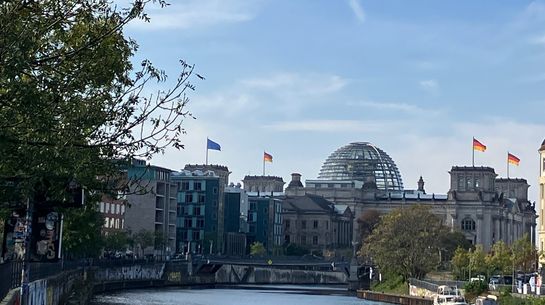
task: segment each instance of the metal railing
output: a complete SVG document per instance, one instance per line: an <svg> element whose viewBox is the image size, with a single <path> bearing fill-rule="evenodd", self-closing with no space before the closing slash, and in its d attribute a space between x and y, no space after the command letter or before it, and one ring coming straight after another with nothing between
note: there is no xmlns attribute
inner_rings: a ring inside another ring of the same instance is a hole
<svg viewBox="0 0 545 305"><path fill-rule="evenodd" d="M22 262L16 261L14 262L8 262L0 264L0 301L7 295L10 290L20 286L22 266Z"/></svg>

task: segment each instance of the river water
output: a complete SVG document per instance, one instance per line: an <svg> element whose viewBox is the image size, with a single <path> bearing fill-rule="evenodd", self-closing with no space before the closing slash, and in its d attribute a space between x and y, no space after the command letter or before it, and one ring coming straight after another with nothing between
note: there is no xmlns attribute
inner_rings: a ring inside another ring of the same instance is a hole
<svg viewBox="0 0 545 305"><path fill-rule="evenodd" d="M346 289L326 287L286 286L252 286L232 288L198 289L170 288L135 290L130 290L100 295L94 297L90 304L95 305L184 305L382 305L386 303L362 300L352 296L346 295Z"/></svg>

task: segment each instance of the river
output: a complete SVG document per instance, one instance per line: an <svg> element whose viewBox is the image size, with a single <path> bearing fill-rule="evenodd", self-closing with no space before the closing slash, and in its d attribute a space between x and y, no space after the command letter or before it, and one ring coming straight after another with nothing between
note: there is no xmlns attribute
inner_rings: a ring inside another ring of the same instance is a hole
<svg viewBox="0 0 545 305"><path fill-rule="evenodd" d="M93 298L90 305L181 305L382 305L386 303L362 300L346 294L346 289L327 287L316 287L283 285L285 286L250 286L231 288L202 289L172 288L129 290L98 295Z"/></svg>

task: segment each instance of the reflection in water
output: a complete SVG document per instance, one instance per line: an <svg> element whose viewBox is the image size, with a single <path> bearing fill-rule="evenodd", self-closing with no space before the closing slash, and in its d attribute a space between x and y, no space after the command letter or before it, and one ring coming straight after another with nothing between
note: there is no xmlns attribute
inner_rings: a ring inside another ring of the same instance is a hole
<svg viewBox="0 0 545 305"><path fill-rule="evenodd" d="M154 289L124 291L95 296L90 305L142 305L144 304L179 305L293 305L381 305L385 303L373 302L358 299L354 296L347 296L345 290L340 289L303 287L299 286L254 286L234 289L190 289L176 288Z"/></svg>

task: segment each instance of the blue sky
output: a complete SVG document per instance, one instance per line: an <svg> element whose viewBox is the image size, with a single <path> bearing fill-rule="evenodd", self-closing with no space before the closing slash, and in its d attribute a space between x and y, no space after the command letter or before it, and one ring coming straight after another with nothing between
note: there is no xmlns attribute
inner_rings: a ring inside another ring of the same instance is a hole
<svg viewBox="0 0 545 305"><path fill-rule="evenodd" d="M188 163L204 163L206 136L221 144L222 152L210 151L210 163L227 165L232 172L230 180L236 183L248 174L261 174L263 150L273 155L275 161L267 166L267 174L282 176L287 183L292 172L300 172L304 179L315 179L324 160L337 148L353 141L369 141L386 151L398 165L406 188L416 188L416 182L422 174L428 192L447 193L449 186L448 171L452 165L471 165L471 140L474 136L489 147L485 153L476 152L476 165L492 166L500 176L506 176L506 153L510 151L521 158L520 167L511 167L511 176L526 178L531 186L531 201L537 200L538 150L545 133L545 1L508 1L304 0L170 0L171 5L164 9L150 7L151 24L132 23L125 32L140 43L140 49L135 61L146 58L175 78L180 58L196 65L196 70L206 77L205 81L195 81L197 89L191 96L190 110L198 119L186 121L186 149L179 151L173 149L153 159L152 163L178 170Z"/></svg>

